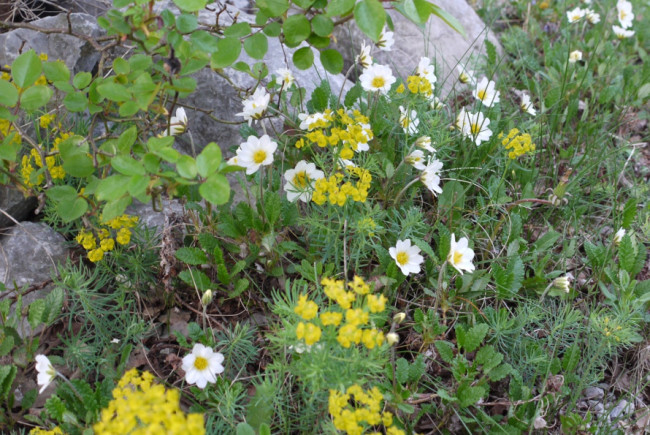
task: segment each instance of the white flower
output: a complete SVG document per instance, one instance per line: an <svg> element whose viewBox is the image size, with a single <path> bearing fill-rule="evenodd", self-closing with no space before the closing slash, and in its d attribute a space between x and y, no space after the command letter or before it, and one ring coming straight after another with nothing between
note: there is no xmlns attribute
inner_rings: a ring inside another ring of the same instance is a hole
<svg viewBox="0 0 650 435"><path fill-rule="evenodd" d="M615 234L613 241L613 242L615 245L619 245L626 233L626 231L624 228L620 228Z"/></svg>
<svg viewBox="0 0 650 435"><path fill-rule="evenodd" d="M568 12L567 11L567 16L569 23L574 23L585 17L587 11L578 7Z"/></svg>
<svg viewBox="0 0 650 435"><path fill-rule="evenodd" d="M454 233L451 237L450 250L446 260L462 275L464 270L470 273L474 271L475 267L472 262L474 255L474 251L468 247L468 240L465 236L457 242Z"/></svg>
<svg viewBox="0 0 650 435"><path fill-rule="evenodd" d="M184 133L187 129L188 121L184 108L178 106L175 116L171 116L170 121L169 129L165 128L163 132L160 134L161 138L169 135L173 136Z"/></svg>
<svg viewBox="0 0 650 435"><path fill-rule="evenodd" d="M339 168L357 167L357 165L355 163L348 159L345 159L339 158L337 162Z"/></svg>
<svg viewBox="0 0 650 435"><path fill-rule="evenodd" d="M476 83L476 79L472 71L468 70L464 65L458 64L457 67L458 72L459 70L459 74L458 78L461 83L466 84L472 84L472 85Z"/></svg>
<svg viewBox="0 0 650 435"><path fill-rule="evenodd" d="M426 168L425 161L425 156L423 151L418 149L414 151L405 158L406 163L411 165L419 170L423 170Z"/></svg>
<svg viewBox="0 0 650 435"><path fill-rule="evenodd" d="M569 63L575 63L582 60L582 53L580 50L576 50L572 52L571 52L569 56Z"/></svg>
<svg viewBox="0 0 650 435"><path fill-rule="evenodd" d="M431 60L427 57L422 57L419 62L418 66L416 68L416 75L426 79L432 86L437 80L435 73L435 67L431 64Z"/></svg>
<svg viewBox="0 0 650 435"><path fill-rule="evenodd" d="M363 88L367 91L375 92L376 91L385 94L390 90L391 86L396 80L392 73L391 69L387 66L378 64L373 64L364 70L359 79Z"/></svg>
<svg viewBox="0 0 650 435"><path fill-rule="evenodd" d="M500 102L500 92L495 90L495 82L489 80L484 76L477 86L473 93L474 97L482 102L486 107L492 107L494 103Z"/></svg>
<svg viewBox="0 0 650 435"><path fill-rule="evenodd" d="M483 141L489 140L492 135L492 131L488 127L490 123L489 119L479 112L474 114L466 111L463 106L457 118L456 125L460 129L463 136L471 138L478 147Z"/></svg>
<svg viewBox="0 0 650 435"><path fill-rule="evenodd" d="M329 122L326 118L324 113L318 112L313 114L303 113L299 114L298 117L301 122L299 126L300 129L310 131L316 128L322 127L325 124Z"/></svg>
<svg viewBox="0 0 650 435"><path fill-rule="evenodd" d="M109 342L115 344L119 344L120 342L120 340L116 338L114 338Z"/></svg>
<svg viewBox="0 0 650 435"><path fill-rule="evenodd" d="M435 159L431 159L427 164L420 174L420 181L435 195L443 192L440 186L440 172L443 167L442 161Z"/></svg>
<svg viewBox="0 0 650 435"><path fill-rule="evenodd" d="M197 342L193 348L191 353L185 356L182 361L182 369L186 372L185 379L189 385L196 384L200 389L204 389L208 383L216 383L216 376L224 371L224 367L220 364L224 361L224 356L220 353L216 353L211 349Z"/></svg>
<svg viewBox="0 0 650 435"><path fill-rule="evenodd" d="M399 122L403 129L406 134L413 135L417 134L419 122L419 120L417 117L417 113L415 110L411 110L410 113L407 113L403 106L399 106L400 114Z"/></svg>
<svg viewBox="0 0 650 435"><path fill-rule="evenodd" d="M277 148L277 143L271 140L271 139L268 135L264 135L260 138L250 135L246 142L242 143L237 151L237 164L245 168L248 175L255 173L261 166L271 164L273 161L273 154Z"/></svg>
<svg viewBox="0 0 650 435"><path fill-rule="evenodd" d="M35 368L38 373L37 378L37 384L42 387L39 391L39 394L43 392L56 376L56 371L52 365L49 360L45 355L40 354L35 356L36 363Z"/></svg>
<svg viewBox="0 0 650 435"><path fill-rule="evenodd" d="M260 119L267 108L270 101L270 94L268 94L264 88L258 87L251 97L243 101L243 111L235 115L238 116L242 116L250 125L252 121Z"/></svg>
<svg viewBox="0 0 650 435"><path fill-rule="evenodd" d="M570 281L572 277L571 275L565 275L567 276L555 278L552 284L554 288L564 291L565 293L569 293L570 291Z"/></svg>
<svg viewBox="0 0 650 435"><path fill-rule="evenodd" d="M362 43L359 54L355 57L355 61L364 69L369 67L373 62L370 52L372 47L367 45L363 41Z"/></svg>
<svg viewBox="0 0 650 435"><path fill-rule="evenodd" d="M417 147L425 150L431 153L435 153L437 151L431 146L432 142L431 137L427 136L421 136L416 140L415 145Z"/></svg>
<svg viewBox="0 0 650 435"><path fill-rule="evenodd" d="M522 93L521 98L520 107L523 111L528 113L531 115L535 116L537 112L531 101L531 99L529 95L525 93Z"/></svg>
<svg viewBox="0 0 650 435"><path fill-rule="evenodd" d="M613 25L612 28L614 32L618 39L624 39L633 36L635 33L635 31L625 29L616 25Z"/></svg>
<svg viewBox="0 0 650 435"><path fill-rule="evenodd" d="M591 24L596 24L601 21L599 20L601 19L600 14L596 13L594 10L590 9L586 9L585 11L587 19Z"/></svg>
<svg viewBox="0 0 650 435"><path fill-rule="evenodd" d="M289 69L281 68L276 71L277 76L276 80L276 84L283 87L285 89L289 88L293 83L295 79L292 73Z"/></svg>
<svg viewBox="0 0 650 435"><path fill-rule="evenodd" d="M420 273L420 265L424 262L424 258L420 254L420 248L414 245L412 247L410 239L403 240L398 240L395 247L389 248L389 254L394 259L404 275L408 275L411 273Z"/></svg>
<svg viewBox="0 0 650 435"><path fill-rule="evenodd" d="M385 26L382 31L376 44L379 49L385 51L390 51L394 43L393 32L389 31Z"/></svg>
<svg viewBox="0 0 650 435"><path fill-rule="evenodd" d="M445 105L437 96L433 96L433 94L432 94L429 99L431 109L437 110L442 109Z"/></svg>
<svg viewBox="0 0 650 435"><path fill-rule="evenodd" d="M234 156L227 160L227 165L232 166L239 166L239 160L237 155Z"/></svg>
<svg viewBox="0 0 650 435"><path fill-rule="evenodd" d="M290 169L285 172L284 177L286 181L284 188L287 193L287 199L292 202L297 199L304 202L309 202L312 196L312 192L314 187L315 181L324 177L324 173L316 168L315 164L301 160L296 165L294 169Z"/></svg>
<svg viewBox="0 0 650 435"><path fill-rule="evenodd" d="M629 1L625 0L619 0L616 5L617 9L617 15L622 28L626 29L632 26L634 17L632 10L632 5Z"/></svg>

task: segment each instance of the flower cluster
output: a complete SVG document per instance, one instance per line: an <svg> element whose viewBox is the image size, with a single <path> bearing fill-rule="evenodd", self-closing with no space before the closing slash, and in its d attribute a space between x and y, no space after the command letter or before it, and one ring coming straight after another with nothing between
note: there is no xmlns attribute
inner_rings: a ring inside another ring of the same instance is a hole
<svg viewBox="0 0 650 435"><path fill-rule="evenodd" d="M532 141L530 134L527 133L523 134L519 134L518 128L514 128L509 131L508 135L504 137L503 133L498 134L498 138L502 140L502 144L506 150L509 150L508 157L513 160L525 154L534 152L536 148Z"/></svg>
<svg viewBox="0 0 650 435"><path fill-rule="evenodd" d="M344 170L337 172L329 177L324 177L317 180L314 185L315 189L313 194L312 201L319 205L324 204L327 200L331 204L343 207L349 199L356 202L365 202L367 198L372 179L370 172L366 169L348 164Z"/></svg>
<svg viewBox="0 0 650 435"><path fill-rule="evenodd" d="M44 168L43 160L38 150L32 148L29 154L22 157L21 168L21 176L26 186L31 187L40 186L44 180L43 172ZM45 166L49 172L52 180L61 180L65 178L66 173L61 164L59 156L59 144L63 141L70 137L70 133L61 133L54 141L52 147L49 152L43 151L45 153Z"/></svg>
<svg viewBox="0 0 650 435"><path fill-rule="evenodd" d="M342 159L349 159L353 157L355 152L366 151L370 149L368 143L374 136L368 118L357 110L347 111L339 109L335 112L327 108L324 112L312 114L300 114L299 118L301 121L300 128L307 131L304 137L295 144L298 149L310 144L315 144L321 148L331 147L339 149L339 154Z"/></svg>
<svg viewBox="0 0 650 435"><path fill-rule="evenodd" d="M319 308L315 301L310 301L305 294L300 295L299 300L294 309L295 313L308 323L299 322L296 329L296 337L310 346L320 341L324 328L331 327L329 331L336 334L336 340L343 348L348 348L354 345L363 344L368 350L384 344L385 337L382 331L373 327L369 315L381 313L385 310L387 300L384 295L371 294L370 286L361 278L355 275L354 280L348 283L348 290L346 290L344 281L327 278L323 278L321 282L325 294L333 304L327 310L319 312Z"/></svg>
<svg viewBox="0 0 650 435"><path fill-rule="evenodd" d="M83 228L76 237L76 241L86 249L88 258L92 262L97 262L102 260L105 253L114 249L116 242L121 245L128 245L130 241L132 233L132 228L136 226L139 218L135 216L122 215L109 221L101 228L94 233Z"/></svg>
<svg viewBox="0 0 650 435"><path fill-rule="evenodd" d="M185 414L179 406L180 396L177 389L166 390L164 386L153 383L153 374L144 371L140 376L135 368L125 373L112 393L113 399L101 413L101 420L92 427L96 434L144 434L155 433L178 434L205 434L203 418L201 414Z"/></svg>
<svg viewBox="0 0 650 435"><path fill-rule="evenodd" d="M59 428L61 427L56 426L51 430L47 430L40 428L36 428L32 429L29 433L29 435L64 435L64 432Z"/></svg>
<svg viewBox="0 0 650 435"><path fill-rule="evenodd" d="M567 12L567 18L570 23L574 23L586 18L586 20L592 24L597 24L600 20L600 14L596 13L593 9L589 8L584 8L577 7L572 10Z"/></svg>
<svg viewBox="0 0 650 435"><path fill-rule="evenodd" d="M620 26L614 25L612 27L615 34L617 38L622 39L630 37L636 33L632 30L629 30L632 26L634 18L634 14L632 11L632 5L629 1L625 0L619 0L616 5L617 11L617 17L619 21Z"/></svg>
<svg viewBox="0 0 650 435"><path fill-rule="evenodd" d="M261 119L269 105L270 99L270 94L267 93L265 89L260 87L256 89L254 93L247 99L243 100L243 111L235 115L238 116L242 116L247 121L250 126L252 122Z"/></svg>
<svg viewBox="0 0 650 435"><path fill-rule="evenodd" d="M387 411L382 412L381 403L384 397L376 386L366 391L360 385L354 384L348 388L345 394L336 390L330 390L329 399L329 412L332 417L335 428L349 435L361 435L369 428L382 425L385 427L387 435L403 435L405 432L393 425L393 414ZM350 403L351 398L355 402L354 405Z"/></svg>

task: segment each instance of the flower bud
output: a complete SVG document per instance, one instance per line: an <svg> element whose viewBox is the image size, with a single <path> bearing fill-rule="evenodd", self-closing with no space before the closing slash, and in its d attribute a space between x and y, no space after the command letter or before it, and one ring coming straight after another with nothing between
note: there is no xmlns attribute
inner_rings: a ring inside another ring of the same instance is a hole
<svg viewBox="0 0 650 435"><path fill-rule="evenodd" d="M415 146L418 148L423 149L433 154L436 150L432 147L432 141L430 137L428 136L420 136L415 142Z"/></svg>
<svg viewBox="0 0 650 435"><path fill-rule="evenodd" d="M397 324L401 324L405 319L406 317L406 313L402 312L398 312L400 313L396 313L393 317L393 323Z"/></svg>
<svg viewBox="0 0 650 435"><path fill-rule="evenodd" d="M391 332L387 334L386 334L385 338L387 342L390 346L392 346L399 342L399 336L397 333Z"/></svg>
<svg viewBox="0 0 650 435"><path fill-rule="evenodd" d="M212 300L213 299L213 295L212 290L209 289L205 291L202 297L201 301L204 307L208 305Z"/></svg>
<svg viewBox="0 0 650 435"><path fill-rule="evenodd" d="M626 231L624 228L620 228L615 234L613 241L614 244L618 246L621 242L626 233Z"/></svg>
<svg viewBox="0 0 650 435"><path fill-rule="evenodd" d="M556 278L553 282L553 286L557 289L562 290L567 293L571 292L570 291L570 276L565 276Z"/></svg>

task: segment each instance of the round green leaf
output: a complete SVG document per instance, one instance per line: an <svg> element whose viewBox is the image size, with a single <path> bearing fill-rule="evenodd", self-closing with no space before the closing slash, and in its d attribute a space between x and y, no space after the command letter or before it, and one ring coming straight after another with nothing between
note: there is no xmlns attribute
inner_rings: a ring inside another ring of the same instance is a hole
<svg viewBox="0 0 650 435"><path fill-rule="evenodd" d="M315 34L322 37L326 37L330 35L334 29L334 25L333 21L329 18L323 15L315 15L311 22L311 26Z"/></svg>
<svg viewBox="0 0 650 435"><path fill-rule="evenodd" d="M326 48L330 45L330 41L331 42L329 37L321 37L316 35L313 32L307 40L308 43L315 48L320 49Z"/></svg>
<svg viewBox="0 0 650 435"><path fill-rule="evenodd" d="M337 50L333 49L328 49L320 52L320 59L323 66L327 71L333 74L337 74L341 72L343 68L343 57Z"/></svg>
<svg viewBox="0 0 650 435"><path fill-rule="evenodd" d="M262 33L257 33L247 38L244 42L244 49L248 55L255 59L262 59L266 53L268 49L268 42L266 36Z"/></svg>
<svg viewBox="0 0 650 435"><path fill-rule="evenodd" d="M92 159L87 155L83 153L77 153L73 154L65 159L62 166L66 172L72 176L77 177L86 177L94 173L94 167Z"/></svg>
<svg viewBox="0 0 650 435"><path fill-rule="evenodd" d="M280 23L278 22L273 22L271 23L270 23L264 27L263 31L267 36L272 37L276 37L280 35L282 27Z"/></svg>
<svg viewBox="0 0 650 435"><path fill-rule="evenodd" d="M73 84L76 88L80 90L86 88L90 83L92 79L92 77L91 73L87 72L78 72L73 79Z"/></svg>
<svg viewBox="0 0 650 435"><path fill-rule="evenodd" d="M0 104L1 104L7 107L14 107L18 100L18 92L14 85L9 82L5 80L0 80Z"/></svg>
<svg viewBox="0 0 650 435"><path fill-rule="evenodd" d="M386 13L381 3L377 0L362 0L354 7L354 17L358 26L362 31L364 33L374 41L377 42L386 21Z"/></svg>
<svg viewBox="0 0 650 435"><path fill-rule="evenodd" d="M191 12L195 12L205 8L206 4L207 4L207 0L173 0L174 4L180 9L184 11Z"/></svg>
<svg viewBox="0 0 650 435"><path fill-rule="evenodd" d="M85 214L88 209L88 204L85 198L77 197L70 201L62 201L58 204L57 209L57 213L61 218L65 222L71 222L79 218Z"/></svg>
<svg viewBox="0 0 650 435"><path fill-rule="evenodd" d="M20 88L24 88L33 84L40 77L42 70L42 63L38 56L33 49L32 49L17 57L14 61L11 67L12 76L15 84Z"/></svg>
<svg viewBox="0 0 650 435"><path fill-rule="evenodd" d="M218 44L219 40L214 36L207 32L202 30L191 33L193 34L190 37L192 44L197 50L203 51L210 54L216 52L219 48Z"/></svg>
<svg viewBox="0 0 650 435"><path fill-rule="evenodd" d="M294 52L293 57L293 63L298 69L305 70L311 67L313 63L314 59L314 55L311 47L303 47Z"/></svg>
<svg viewBox="0 0 650 435"><path fill-rule="evenodd" d="M243 37L249 35L251 32L251 28L249 23L242 22L240 23L236 23L232 25L224 30L224 35L232 37Z"/></svg>
<svg viewBox="0 0 650 435"><path fill-rule="evenodd" d="M211 61L211 67L216 69L219 68L224 68L233 64L239 56L241 51L241 43L238 38L226 37L219 40L217 44L218 50L212 54Z"/></svg>
<svg viewBox="0 0 650 435"><path fill-rule="evenodd" d="M327 7L327 15L331 17L336 16L344 16L348 14L353 9L355 4L355 0L331 0Z"/></svg>
<svg viewBox="0 0 650 435"><path fill-rule="evenodd" d="M212 142L206 146L196 159L196 164L199 174L204 178L218 169L222 159L222 152L220 147L216 143Z"/></svg>
<svg viewBox="0 0 650 435"><path fill-rule="evenodd" d="M288 0L256 0L256 4L260 9L263 13L269 17L277 17L283 15L289 8L289 4ZM258 23L259 25L264 24L262 23Z"/></svg>
<svg viewBox="0 0 650 435"><path fill-rule="evenodd" d="M70 78L70 72L66 65L63 61L57 60L58 61L47 62L43 63L43 71L47 79L52 82L69 82Z"/></svg>
<svg viewBox="0 0 650 435"><path fill-rule="evenodd" d="M179 32L184 33L190 33L198 27L198 21L196 15L186 14L180 14L176 19L176 27Z"/></svg>
<svg viewBox="0 0 650 435"><path fill-rule="evenodd" d="M176 168L179 174L183 177L187 179L192 179L196 177L197 173L197 167L195 159L187 155L183 155L176 161Z"/></svg>
<svg viewBox="0 0 650 435"><path fill-rule="evenodd" d="M141 162L138 161L127 155L117 155L111 159L111 166L118 172L125 175L145 175L145 170Z"/></svg>
<svg viewBox="0 0 650 435"><path fill-rule="evenodd" d="M97 90L99 94L111 101L119 102L123 102L131 99L131 93L125 86L118 83L108 81L97 86Z"/></svg>
<svg viewBox="0 0 650 435"><path fill-rule="evenodd" d="M52 96L53 92L50 88L44 85L38 85L27 88L23 93L20 98L21 108L29 112L33 111L45 105L49 101Z"/></svg>
<svg viewBox="0 0 650 435"><path fill-rule="evenodd" d="M308 38L311 32L311 26L309 21L305 16L297 14L299 15L292 15L286 19L283 25L283 31L285 38L285 43L290 47L294 47L298 45L303 41Z"/></svg>
<svg viewBox="0 0 650 435"><path fill-rule="evenodd" d="M228 180L224 175L218 174L214 174L204 181L199 187L199 194L206 200L215 205L221 205L227 203L230 197L230 188Z"/></svg>
<svg viewBox="0 0 650 435"><path fill-rule="evenodd" d="M88 99L84 92L77 91L66 95L63 101L64 106L71 112L80 112L85 110L88 106Z"/></svg>
<svg viewBox="0 0 650 435"><path fill-rule="evenodd" d="M122 117L127 118L132 116L136 114L140 109L138 102L134 101L126 101L120 106L119 111L119 115Z"/></svg>

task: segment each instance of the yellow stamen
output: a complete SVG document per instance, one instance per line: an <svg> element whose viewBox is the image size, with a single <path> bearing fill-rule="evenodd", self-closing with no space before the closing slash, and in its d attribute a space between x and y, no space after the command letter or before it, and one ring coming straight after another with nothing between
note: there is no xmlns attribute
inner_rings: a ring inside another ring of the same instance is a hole
<svg viewBox="0 0 650 435"><path fill-rule="evenodd" d="M255 152L253 156L253 160L256 164L260 164L263 163L266 158L267 154L266 151L262 150L259 150Z"/></svg>
<svg viewBox="0 0 650 435"><path fill-rule="evenodd" d="M407 253L402 251L397 254L396 259L397 263L402 266L408 263L409 259L409 257Z"/></svg>
<svg viewBox="0 0 650 435"><path fill-rule="evenodd" d="M208 362L206 358L199 356L195 358L194 367L198 370L205 370L208 366Z"/></svg>

